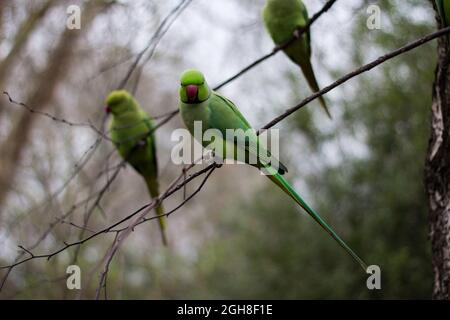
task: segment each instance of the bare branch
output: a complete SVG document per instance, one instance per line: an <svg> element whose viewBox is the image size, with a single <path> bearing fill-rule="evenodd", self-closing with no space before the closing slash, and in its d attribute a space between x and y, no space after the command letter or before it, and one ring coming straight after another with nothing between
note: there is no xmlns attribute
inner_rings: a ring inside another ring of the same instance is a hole
<svg viewBox="0 0 450 320"><path fill-rule="evenodd" d="M151 49L148 55L138 70L133 88L131 92L134 94L137 90L141 78L143 67L144 69L145 64L149 62L153 56L160 41L168 31L173 23L175 22L178 17L190 4L193 0L182 0L178 7L173 10L173 17L169 22L169 19L165 19L161 25L161 29L159 30L159 34L155 32L155 38L151 47ZM165 23L167 25L164 30L162 27ZM167 17L170 18L170 15Z"/></svg>
<svg viewBox="0 0 450 320"><path fill-rule="evenodd" d="M184 184L189 183L199 176L206 173L212 169L217 164L213 163L189 176L182 183L176 184L183 178L183 172L176 178L165 192L157 198L136 210L124 218L109 226L104 228L81 240L69 243L65 243L63 247L48 254L33 255L32 257L26 258L6 266L0 266L0 269L11 269L17 266L34 259L42 259L44 258L48 260L71 247L81 245L94 238L98 237L99 235L111 232L118 232L113 230L114 228L131 219L145 210L145 214L146 214L155 207L159 205L162 201L182 188Z"/></svg>
<svg viewBox="0 0 450 320"><path fill-rule="evenodd" d="M61 117L58 117L47 112L38 110L33 108L22 102L19 102L13 99L7 91L3 91L3 94L6 95L10 103L20 106L24 107L28 111L31 113L43 116L52 120L71 127L83 127L88 128L92 130L96 133L100 135L105 139L110 140L110 138L106 136L102 131L96 127L90 122L86 123L78 122L74 122ZM104 123L105 118L101 123Z"/></svg>
<svg viewBox="0 0 450 320"><path fill-rule="evenodd" d="M179 4L171 10L167 16L163 20L149 41L146 47L139 53L123 79L121 81L118 87L120 89L124 88L129 80L132 74L139 64L145 53L151 48L151 53L148 58L144 63L148 61L152 56L155 49L157 45L161 39L168 30L170 26L175 20L178 16L189 4L193 0L181 0ZM175 18L171 21L169 20L173 17ZM164 28L168 25L166 29Z"/></svg>
<svg viewBox="0 0 450 320"><path fill-rule="evenodd" d="M98 300L101 292L102 288L104 289L104 296L106 301L107 299L107 287L106 289L107 276L109 271L109 267L115 254L118 249L117 242L118 242L118 238L120 233L116 233L116 235L110 248L105 256L106 260L104 268L100 276L100 280L99 285L96 291L96 300Z"/></svg>
<svg viewBox="0 0 450 320"><path fill-rule="evenodd" d="M18 247L27 253L32 257L34 257L34 254L30 251L21 245L18 246Z"/></svg>
<svg viewBox="0 0 450 320"><path fill-rule="evenodd" d="M447 27L427 35L406 45L380 57L373 61L347 74L334 82L330 85L311 95L295 106L287 110L282 114L271 121L260 129L260 133L272 127L290 115L319 97L325 94L353 78L376 67L377 66L391 59L425 44L430 41L450 33L450 27Z"/></svg>
<svg viewBox="0 0 450 320"><path fill-rule="evenodd" d="M308 32L311 26L315 21L332 7L337 0L329 0L322 8L321 10L314 14L305 26L295 30L291 38L281 45L275 46L271 52L263 56L250 64L226 80L217 85L213 90L218 90L235 80L256 66L275 55L280 51L286 48L293 43L305 33Z"/></svg>

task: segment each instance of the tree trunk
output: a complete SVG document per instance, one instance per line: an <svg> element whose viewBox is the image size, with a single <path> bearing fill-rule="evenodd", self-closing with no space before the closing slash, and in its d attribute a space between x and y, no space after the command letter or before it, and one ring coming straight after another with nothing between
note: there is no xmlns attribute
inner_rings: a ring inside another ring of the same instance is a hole
<svg viewBox="0 0 450 320"><path fill-rule="evenodd" d="M111 5L111 3L104 1L89 1L85 6L82 13L82 28L79 30L72 30L66 29L62 34L56 47L49 56L49 64L36 78L36 85L34 89L26 100L26 104L36 110L43 110L51 101L58 84L68 74L71 59L75 51L75 44L82 33L87 31L91 22L99 11ZM0 169L0 211L3 205L15 179L17 169L30 138L32 129L36 120L38 117L33 113L23 110L16 124L9 133L4 142L0 147L1 152L0 157L1 164Z"/></svg>
<svg viewBox="0 0 450 320"><path fill-rule="evenodd" d="M55 4L55 0L47 0L41 7L30 13L26 20L22 24L19 28L15 36L11 49L7 55L0 63L0 87L3 87L4 80L8 77L8 73L12 66L13 61L18 55L25 46L32 33L36 28L39 23L45 16L51 7Z"/></svg>
<svg viewBox="0 0 450 320"><path fill-rule="evenodd" d="M450 299L450 65L449 42L448 37L441 37L438 41L438 59L434 84L431 109L431 133L425 166L425 185L428 198L429 211L430 237L432 248L432 263L434 275L433 299ZM443 27L441 21L438 16L438 23L439 27ZM434 1L431 1L434 7Z"/></svg>

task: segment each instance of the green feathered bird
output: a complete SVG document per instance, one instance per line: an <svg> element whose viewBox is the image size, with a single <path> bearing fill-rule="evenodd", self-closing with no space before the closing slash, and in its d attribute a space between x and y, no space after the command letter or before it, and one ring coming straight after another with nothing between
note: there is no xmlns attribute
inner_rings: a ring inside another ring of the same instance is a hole
<svg viewBox="0 0 450 320"><path fill-rule="evenodd" d="M226 134L226 129L241 129L245 131L251 129L251 126L238 109L231 101L219 94L211 91L202 73L197 70L191 69L186 71L181 75L180 100L180 106L181 116L190 133L195 137L195 122L200 121L202 126L202 134L209 129L214 129L219 131L224 138L217 144L224 147L223 155L231 154L235 160L240 148L245 155L245 162L255 167L268 173L267 177L276 184L300 206L342 247L355 259L364 270L367 270L366 265L358 256L332 229L298 194L282 176L287 171L286 167L273 157L264 151L258 135L254 132L246 137L245 143L239 143L245 140L236 138ZM209 146L211 142L207 141L198 141L205 147ZM275 168L269 164L275 162L280 164ZM256 157L257 161L250 162L249 159L255 159ZM226 148L232 148L227 152Z"/></svg>
<svg viewBox="0 0 450 320"><path fill-rule="evenodd" d="M262 13L264 23L267 30L276 45L282 45L292 38L295 31L299 28L306 26L309 20L307 9L301 0L267 0L267 1ZM302 36L283 50L288 57L296 64L300 67L312 91L316 92L320 91L313 69L311 62L311 46L310 33L309 30L301 35ZM326 104L325 100L322 95L319 99L321 105L331 119L331 115Z"/></svg>
<svg viewBox="0 0 450 320"><path fill-rule="evenodd" d="M110 113L112 117L110 124L110 136L121 157L129 163L145 180L150 195L153 199L159 196L158 170L154 134L152 133L154 126L153 122L149 115L143 110L131 94L124 90L117 90L110 93L106 100L106 112ZM165 233L166 225L165 217L159 217L159 225L163 243L167 246L167 238ZM161 205L155 209L157 215L164 215L164 210L162 205Z"/></svg>

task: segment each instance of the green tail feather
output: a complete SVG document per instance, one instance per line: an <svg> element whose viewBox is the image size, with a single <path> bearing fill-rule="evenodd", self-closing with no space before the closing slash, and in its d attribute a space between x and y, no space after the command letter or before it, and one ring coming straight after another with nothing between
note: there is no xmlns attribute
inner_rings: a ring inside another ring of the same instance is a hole
<svg viewBox="0 0 450 320"><path fill-rule="evenodd" d="M277 173L267 176L275 183L293 199L319 224L323 229L335 239L338 244L346 250L363 269L365 271L367 270L367 266L363 260L351 249L317 213L311 208L308 205L297 193L283 177Z"/></svg>
<svg viewBox="0 0 450 320"><path fill-rule="evenodd" d="M318 84L311 64L310 61L303 61L302 59L302 64L301 62L300 66L305 77L310 87L313 92L317 92L320 91L319 85ZM327 105L323 96L319 96L319 101L322 107L330 119L332 119L332 117Z"/></svg>
<svg viewBox="0 0 450 320"><path fill-rule="evenodd" d="M158 218L161 235L163 244L166 246L168 245L168 242L165 230L166 230L166 217L164 216L160 216L164 214L164 208L162 204L156 208L155 209L157 215L162 217L160 217Z"/></svg>
<svg viewBox="0 0 450 320"><path fill-rule="evenodd" d="M161 215L164 215L164 208L162 204L161 205L155 208L156 215L161 217L158 218L160 231L163 244L166 246L168 245L168 242L165 230L166 230L166 217ZM159 190L158 182L153 179L145 179L147 186L149 192L152 198L155 198L159 196Z"/></svg>

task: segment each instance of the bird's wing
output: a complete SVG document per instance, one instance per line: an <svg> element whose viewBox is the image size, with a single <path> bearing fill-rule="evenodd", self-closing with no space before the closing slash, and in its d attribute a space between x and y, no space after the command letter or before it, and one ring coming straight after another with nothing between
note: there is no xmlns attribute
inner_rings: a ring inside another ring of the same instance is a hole
<svg viewBox="0 0 450 320"><path fill-rule="evenodd" d="M306 7L301 0L300 3L302 17L301 21L299 21L298 27L303 27L308 23L309 19L308 12ZM309 58L311 55L311 40L310 29L305 33L306 39L308 52Z"/></svg>
<svg viewBox="0 0 450 320"><path fill-rule="evenodd" d="M158 165L156 153L156 148L153 129L154 131L154 126L152 121L149 116L145 113L143 113L144 118L143 119L144 123L145 123L149 130L149 133L146 139L146 142L149 146L151 150L152 156L152 163L154 167L154 173L155 171L157 177L158 173Z"/></svg>
<svg viewBox="0 0 450 320"><path fill-rule="evenodd" d="M210 107L212 110L210 118L210 126L219 130L222 134L225 140L238 146L245 146L245 150L250 154L254 156L264 165L276 162L282 173L287 172L287 168L277 159L273 156L262 146L255 131L251 132L243 137L235 137L236 140L228 141L229 138L226 133L226 129L241 129L245 131L250 129L253 130L250 124L235 105L228 99L219 94L214 93L211 98Z"/></svg>
<svg viewBox="0 0 450 320"><path fill-rule="evenodd" d="M214 93L216 97L220 99L223 103L227 105L227 107L233 111L234 113L239 119L247 128L247 129L251 129L252 128L248 121L247 120L242 114L232 101L223 96L218 93Z"/></svg>

